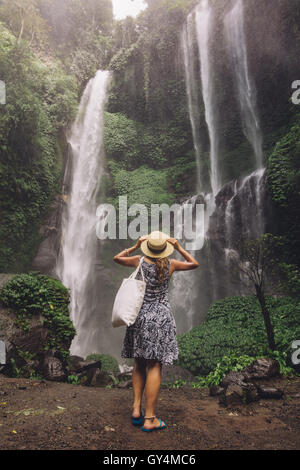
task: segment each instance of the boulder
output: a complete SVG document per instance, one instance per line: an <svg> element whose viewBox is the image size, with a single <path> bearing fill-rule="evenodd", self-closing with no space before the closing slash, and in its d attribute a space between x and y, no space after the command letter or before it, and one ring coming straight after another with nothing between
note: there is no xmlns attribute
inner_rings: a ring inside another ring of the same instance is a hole
<svg viewBox="0 0 300 470"><path fill-rule="evenodd" d="M119 388L127 389L132 387L132 380L126 380L128 381L123 381L118 383L116 387Z"/></svg>
<svg viewBox="0 0 300 470"><path fill-rule="evenodd" d="M281 398L283 395L283 391L275 388L263 385L257 385L254 381L263 379L267 380L280 374L280 366L278 362L272 359L266 358L261 358L254 361L250 365L239 372L230 372L224 377L219 387L214 386L210 388L210 396L219 396L219 402L226 406L230 405L247 404L251 402L256 401L260 398Z"/></svg>
<svg viewBox="0 0 300 470"><path fill-rule="evenodd" d="M60 359L51 355L47 355L44 359L41 369L43 375L47 380L54 381L65 381L66 379L66 374L62 363Z"/></svg>
<svg viewBox="0 0 300 470"><path fill-rule="evenodd" d="M247 377L247 380L268 379L280 375L280 366L279 362L270 358L259 358L243 370L244 375Z"/></svg>
<svg viewBox="0 0 300 470"><path fill-rule="evenodd" d="M258 393L255 385L247 381L244 374L241 372L229 372L225 377L221 383L222 390L219 394L219 402L227 406L228 405L235 405L245 403L249 403L258 400Z"/></svg>
<svg viewBox="0 0 300 470"><path fill-rule="evenodd" d="M75 371L77 370L79 366L77 365L84 361L84 358L81 357L76 355L70 355L68 359L68 369L71 371Z"/></svg>
<svg viewBox="0 0 300 470"><path fill-rule="evenodd" d="M284 393L284 391L278 388L269 386L261 385L259 386L257 386L258 393L260 398L275 399L280 399L283 397Z"/></svg>
<svg viewBox="0 0 300 470"><path fill-rule="evenodd" d="M101 369L102 365L101 361L85 360L81 358L78 356L71 356L70 361L69 359L68 369L70 373L78 374L85 373L90 369Z"/></svg>
<svg viewBox="0 0 300 470"><path fill-rule="evenodd" d="M104 387L108 385L112 385L114 384L114 380L112 375L105 371L99 370L101 369L93 369L91 380L87 381L89 382L83 384L86 385L98 387Z"/></svg>
<svg viewBox="0 0 300 470"><path fill-rule="evenodd" d="M116 376L117 380L121 382L131 380L132 378L132 372L125 372L121 373Z"/></svg>
<svg viewBox="0 0 300 470"><path fill-rule="evenodd" d="M37 326L32 326L28 332L18 332L12 339L14 346L19 349L27 352L31 354L40 354L44 349L47 343L49 336L49 330L41 325L35 325Z"/></svg>
<svg viewBox="0 0 300 470"><path fill-rule="evenodd" d="M240 386L241 387L245 386L246 384L246 380L245 375L241 372L229 372L224 378L221 383L221 386L225 387L225 388L232 384L235 384Z"/></svg>
<svg viewBox="0 0 300 470"><path fill-rule="evenodd" d="M210 396L215 397L215 396L219 396L225 392L225 388L220 386L214 385L212 386L211 386L209 390Z"/></svg>

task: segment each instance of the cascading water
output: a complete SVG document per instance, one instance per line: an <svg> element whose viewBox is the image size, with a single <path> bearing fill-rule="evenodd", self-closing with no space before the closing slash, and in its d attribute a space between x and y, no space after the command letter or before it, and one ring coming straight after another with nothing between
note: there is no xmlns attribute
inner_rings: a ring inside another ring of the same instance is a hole
<svg viewBox="0 0 300 470"><path fill-rule="evenodd" d="M200 122L200 115L199 113L200 105L199 101L198 84L194 67L195 58L193 51L193 30L194 20L192 14L188 15L186 24L183 29L181 35L181 45L183 52L185 68L185 77L187 94L190 120L193 136L194 147L196 156L197 176L197 191L200 192L203 186L201 171L201 152L202 154L201 139L199 134Z"/></svg>
<svg viewBox="0 0 300 470"><path fill-rule="evenodd" d="M202 250L195 254L201 267L189 276L180 273L175 276L172 294L175 306L177 320L182 330L190 329L192 323L197 324L204 319L208 307L213 301L227 296L240 294L246 292L241 283L232 274L232 259L238 252L238 243L241 238L259 237L264 231L264 212L265 196L264 192L263 143L257 108L255 87L248 65L247 45L244 24L244 6L242 0L236 0L231 10L218 19L222 23L215 27L215 4L206 0L202 0L189 15L181 36L189 110L196 153L197 169L202 168L205 143L201 139L200 127L201 119L197 107L201 101L200 92L204 103L204 114L210 146L209 150L210 162L210 180L211 194L205 192L206 188L200 175L200 187L199 196L186 202L192 203L196 200L205 205L206 215L206 244ZM253 159L249 165L255 171L247 176L230 182L224 185L225 179L223 172L218 110L218 91L216 87L216 46L226 39L228 58L232 64L233 84L238 89L236 95L232 89L232 97L237 96L241 119L241 127L253 150ZM195 48L198 49L200 61L199 79L195 76L193 57ZM185 317L188 318L188 324L183 325L179 318L184 314L184 305L186 305ZM214 35L221 35L223 28L225 38ZM214 47L210 44L214 37ZM195 27L196 35L192 34ZM191 296L191 286L194 293Z"/></svg>
<svg viewBox="0 0 300 470"><path fill-rule="evenodd" d="M202 93L205 109L205 120L206 120L210 144L210 177L211 189L214 195L217 193L221 186L221 180L219 170L219 138L217 126L215 97L213 67L210 45L211 37L213 33L213 11L208 0L204 0L195 8L195 17L198 47L200 59L200 64L202 88Z"/></svg>
<svg viewBox="0 0 300 470"><path fill-rule="evenodd" d="M256 162L256 169L262 168L263 164L263 143L258 114L256 99L256 89L249 72L247 48L244 25L244 9L243 0L237 0L234 6L226 16L224 20L225 31L228 45L228 52L231 57L238 94L244 133L252 146Z"/></svg>
<svg viewBox="0 0 300 470"><path fill-rule="evenodd" d="M98 304L94 294L98 291L95 261L97 254L96 218L96 198L103 170L104 155L103 144L103 116L108 84L110 80L110 71L98 71L95 77L89 81L83 94L77 116L72 128L68 141L71 149L70 156L71 160L67 166L65 179L70 178L69 182L65 182L70 188L62 220L62 236L61 247L56 268L56 274L63 284L70 289L70 303L71 317L77 332L71 346L72 354L83 356L97 350L99 340L96 336L99 330L91 326L97 315Z"/></svg>

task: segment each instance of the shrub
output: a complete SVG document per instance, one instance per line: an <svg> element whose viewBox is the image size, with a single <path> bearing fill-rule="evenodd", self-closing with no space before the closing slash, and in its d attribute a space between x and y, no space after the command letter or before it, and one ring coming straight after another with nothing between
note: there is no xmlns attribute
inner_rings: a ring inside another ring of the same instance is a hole
<svg viewBox="0 0 300 470"><path fill-rule="evenodd" d="M205 376L215 369L224 356L233 357L245 356L255 357L259 354L262 355L269 354L266 333L262 315L256 297L247 296L226 298L214 303L208 311L205 322L194 328L189 332L178 336L179 353L178 364L196 374ZM278 351L286 353L288 357L291 353L291 342L300 337L300 303L298 299L287 297L273 298L267 296L267 303L270 310L271 320L274 327L275 341Z"/></svg>
<svg viewBox="0 0 300 470"><path fill-rule="evenodd" d="M47 349L55 349L65 358L69 356L69 348L72 340L76 332L69 315L69 290L61 284L61 282L49 276L32 272L28 274L19 274L13 277L0 292L0 300L4 306L13 309L18 316L18 320L23 322L34 315L41 315L45 318L44 322L44 326L49 329L49 336Z"/></svg>

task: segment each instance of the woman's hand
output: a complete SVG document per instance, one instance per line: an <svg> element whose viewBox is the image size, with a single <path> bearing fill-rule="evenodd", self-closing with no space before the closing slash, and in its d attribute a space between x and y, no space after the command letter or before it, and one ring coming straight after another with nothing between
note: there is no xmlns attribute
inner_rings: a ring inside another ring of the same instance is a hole
<svg viewBox="0 0 300 470"><path fill-rule="evenodd" d="M148 236L143 236L141 237L140 237L136 245L138 249L139 248L140 248L141 245L143 241L147 240L148 238Z"/></svg>
<svg viewBox="0 0 300 470"><path fill-rule="evenodd" d="M169 238L167 241L174 246L175 249L178 249L180 245L179 244L178 240L175 238Z"/></svg>

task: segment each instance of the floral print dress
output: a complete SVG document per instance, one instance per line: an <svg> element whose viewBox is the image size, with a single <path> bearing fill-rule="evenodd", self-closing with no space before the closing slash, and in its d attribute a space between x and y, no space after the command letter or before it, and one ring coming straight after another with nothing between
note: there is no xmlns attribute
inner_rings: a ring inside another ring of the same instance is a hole
<svg viewBox="0 0 300 470"><path fill-rule="evenodd" d="M169 274L170 260L165 274L164 282L159 282L158 278L156 265L143 260L141 265L146 283L146 290L142 306L134 324L126 328L126 332L122 350L121 357L126 358L136 358L155 359L163 364L172 364L178 357L178 347L176 333L176 323L169 303L168 292L170 276ZM136 279L142 279L141 272L139 271Z"/></svg>

